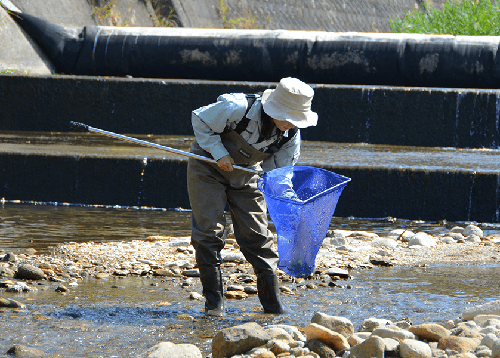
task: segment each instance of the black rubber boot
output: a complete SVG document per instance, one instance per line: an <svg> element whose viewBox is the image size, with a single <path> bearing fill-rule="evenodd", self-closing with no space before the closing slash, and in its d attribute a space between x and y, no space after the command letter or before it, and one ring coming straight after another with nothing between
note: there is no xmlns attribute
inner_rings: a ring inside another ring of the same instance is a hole
<svg viewBox="0 0 500 358"><path fill-rule="evenodd" d="M288 311L281 301L280 298L279 281L275 273L271 271L263 271L257 273L257 282L258 296L265 313L282 314L287 313Z"/></svg>
<svg viewBox="0 0 500 358"><path fill-rule="evenodd" d="M224 312L223 289L223 284L220 266L203 266L199 268L200 274L200 278L203 288L203 294L205 298L205 315L210 316L222 316Z"/></svg>

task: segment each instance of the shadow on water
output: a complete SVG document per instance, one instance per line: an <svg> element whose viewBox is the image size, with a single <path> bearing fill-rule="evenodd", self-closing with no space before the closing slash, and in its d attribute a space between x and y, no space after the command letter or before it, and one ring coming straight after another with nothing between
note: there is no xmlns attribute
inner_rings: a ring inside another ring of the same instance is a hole
<svg viewBox="0 0 500 358"><path fill-rule="evenodd" d="M429 321L440 322L457 318L470 304L480 304L497 299L500 286L500 266L462 266L400 267L351 270L351 279L338 281L338 287L321 287L319 277L313 281L317 287L309 290L302 283L282 282L297 294L283 296L284 303L292 310L290 314L279 316L262 314L258 299L254 294L245 300L227 300L227 315L221 320L202 317L203 301L189 299L189 292L202 292L197 278L188 279L189 285L177 278L111 278L107 280L82 280L65 295L54 293L58 283L46 282L37 286L39 291L21 294L2 293L2 297L12 298L28 305L24 310L0 309L0 356L16 343L32 346L59 357L133 357L162 341L196 344L206 357L211 351L211 340L220 329L251 321L261 324L289 324L301 327L307 326L316 311L351 319L357 330L364 319L371 317L390 319L394 321L407 318L415 324ZM125 241L145 238L151 235L190 236L190 212L136 207L86 207L74 205L41 205L33 203L4 202L0 206L0 250L22 252L28 248L35 248L38 253L50 253L52 247L65 242L87 242ZM330 229L364 230L384 235L393 229L402 228L436 235L448 231L453 224L434 223L408 220L333 218ZM498 231L498 224L481 224L485 235Z"/></svg>

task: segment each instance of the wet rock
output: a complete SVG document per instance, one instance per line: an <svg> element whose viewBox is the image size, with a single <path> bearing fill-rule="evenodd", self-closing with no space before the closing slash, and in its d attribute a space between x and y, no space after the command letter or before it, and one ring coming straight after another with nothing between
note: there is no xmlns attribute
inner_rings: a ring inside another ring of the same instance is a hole
<svg viewBox="0 0 500 358"><path fill-rule="evenodd" d="M55 292L63 293L67 293L70 292L70 289L63 285L59 285L55 290Z"/></svg>
<svg viewBox="0 0 500 358"><path fill-rule="evenodd" d="M271 326L267 327L264 327L264 329L269 335L273 340L277 340L294 341L293 337L284 329L276 326Z"/></svg>
<svg viewBox="0 0 500 358"><path fill-rule="evenodd" d="M198 300L202 301L204 299L202 295L200 293L196 292L191 292L189 296L190 299L193 300Z"/></svg>
<svg viewBox="0 0 500 358"><path fill-rule="evenodd" d="M332 277L349 278L349 272L346 270L338 268L329 268L322 273L325 274L326 274Z"/></svg>
<svg viewBox="0 0 500 358"><path fill-rule="evenodd" d="M256 287L255 286L251 286L247 285L248 286L244 286L244 292L248 294L249 295L254 295L258 293L258 291Z"/></svg>
<svg viewBox="0 0 500 358"><path fill-rule="evenodd" d="M377 336L372 336L363 342L351 348L350 353L350 358L384 358L385 348L385 343L383 339Z"/></svg>
<svg viewBox="0 0 500 358"><path fill-rule="evenodd" d="M369 262L374 265L386 267L389 267L393 266L391 259L387 257L383 257L379 255L374 255L369 257Z"/></svg>
<svg viewBox="0 0 500 358"><path fill-rule="evenodd" d="M404 339L400 344L400 354L401 358L432 358L432 351L430 347L427 343L421 341L410 339Z"/></svg>
<svg viewBox="0 0 500 358"><path fill-rule="evenodd" d="M500 315L500 299L495 301L489 302L485 304L471 307L463 311L462 316L464 320L473 320L475 316L480 315Z"/></svg>
<svg viewBox="0 0 500 358"><path fill-rule="evenodd" d="M28 264L24 264L19 266L15 274L15 278L25 280L41 280L45 278L46 277L44 273L40 268Z"/></svg>
<svg viewBox="0 0 500 358"><path fill-rule="evenodd" d="M332 349L327 345L321 341L316 339L312 339L312 340L307 341L306 346L310 351L315 353L319 355L322 358L335 358L336 354L334 350Z"/></svg>
<svg viewBox="0 0 500 358"><path fill-rule="evenodd" d="M171 342L161 342L150 349L140 356L142 358L167 358L171 357L182 358L202 358L201 351L195 345L189 344L175 344Z"/></svg>
<svg viewBox="0 0 500 358"><path fill-rule="evenodd" d="M306 327L305 326L304 332L308 340L317 339L323 342L333 349L337 351L345 350L350 347L350 346L346 338L341 334L333 331L325 327L315 323L312 323Z"/></svg>
<svg viewBox="0 0 500 358"><path fill-rule="evenodd" d="M289 325L272 325L265 328L278 328L282 329L288 333L292 337L294 341L298 341L305 342L307 339L299 330L297 327Z"/></svg>
<svg viewBox="0 0 500 358"><path fill-rule="evenodd" d="M182 275L188 277L199 277L200 275L200 273L198 269L187 269L189 270L184 270L182 271Z"/></svg>
<svg viewBox="0 0 500 358"><path fill-rule="evenodd" d="M269 334L258 324L254 322L246 323L245 324L223 329L217 333L212 342L212 354L213 358L220 358L231 357L232 355L241 354L246 352L253 348L261 346L267 343L270 338Z"/></svg>
<svg viewBox="0 0 500 358"><path fill-rule="evenodd" d="M242 253L238 252L230 252L222 255L222 258L224 262L235 262L237 263L246 262L246 259Z"/></svg>
<svg viewBox="0 0 500 358"><path fill-rule="evenodd" d="M343 317L335 316L331 316L321 312L316 312L312 318L310 323L316 323L342 335L348 339L354 332L354 327L352 323L349 319Z"/></svg>
<svg viewBox="0 0 500 358"><path fill-rule="evenodd" d="M110 274L106 272L100 272L96 274L96 278L99 279L105 279L110 277Z"/></svg>
<svg viewBox="0 0 500 358"><path fill-rule="evenodd" d="M14 357L25 358L29 358L44 357L48 356L48 354L40 350L30 347L23 345L15 345L8 350L7 353L8 354Z"/></svg>
<svg viewBox="0 0 500 358"><path fill-rule="evenodd" d="M425 324L420 324L409 328L409 331L416 335L421 339L425 339L425 340L438 342L442 338L449 336L452 333L447 329L439 324L433 323L423 323Z"/></svg>
<svg viewBox="0 0 500 358"><path fill-rule="evenodd" d="M0 307L9 308L24 308L27 307L23 304L17 301L10 299L4 298L0 298Z"/></svg>
<svg viewBox="0 0 500 358"><path fill-rule="evenodd" d="M459 353L464 353L468 351L474 351L480 343L480 340L470 338L453 336L449 336L441 339L438 344L437 348L445 350L450 349L455 351Z"/></svg>
<svg viewBox="0 0 500 358"><path fill-rule="evenodd" d="M226 291L223 296L229 299L236 299L240 300L248 298L248 294L243 291Z"/></svg>

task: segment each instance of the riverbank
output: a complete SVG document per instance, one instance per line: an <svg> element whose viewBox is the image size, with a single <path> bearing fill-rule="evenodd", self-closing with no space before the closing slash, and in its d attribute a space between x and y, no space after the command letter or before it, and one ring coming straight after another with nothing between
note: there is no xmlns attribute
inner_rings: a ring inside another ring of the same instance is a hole
<svg viewBox="0 0 500 358"><path fill-rule="evenodd" d="M189 237L150 236L145 240L137 240L102 243L69 243L59 246L49 255L39 255L27 249L25 253L15 254L0 251L0 287L5 293L0 294L4 306L14 305L15 296L36 289L38 280L51 281L51 287L60 294L70 294L71 290L85 279L105 280L114 277L157 277L186 287L185 294L194 300L203 300L200 294L189 287L192 280L197 281L197 271L194 260L194 253L189 244ZM332 288L349 285L348 276L353 269L363 270L378 266L417 266L439 264L496 264L500 262L500 236L494 233L484 237L478 227L470 226L466 228L453 228L448 233L437 236L401 230L394 230L384 237L365 231L354 231L336 230L330 232L318 254L314 276L306 279L295 279L279 271L283 295L292 295L317 287ZM317 327L311 322L312 327L286 327L293 339L286 344L288 351L281 344L273 343L276 337L262 331L270 331L270 327L247 327L243 329L248 336L259 335L269 338L262 345L268 348L255 351L250 357L272 357L269 352L276 356L284 352L295 352L293 356L316 356L310 352L328 352L327 348L332 348L337 356L341 356L353 348L341 348L344 341L336 335ZM230 233L223 251L225 280L227 290L226 297L242 300L255 294L254 281L250 267L241 254ZM236 343L218 339L218 346L244 346L244 342ZM182 349L189 348L196 352L198 347L162 346L155 349ZM445 330L451 331L460 325L461 319L448 323ZM366 328L360 328L355 337L344 337L351 347L358 334ZM408 322L392 322L405 331L409 329ZM378 348L371 346L369 356L377 356L374 352L381 349L379 343ZM213 343L220 334L228 331L220 330L211 336ZM329 342L326 347L318 343L315 334L323 337L318 341ZM359 341L367 340L366 345L373 344L364 333ZM315 353L322 357L332 357L331 353ZM0 310L23 309L24 303L17 308L0 308ZM230 328L238 332L243 328L236 326ZM489 342L490 350L493 356L493 343ZM481 331L484 327L477 326L475 330ZM402 337L400 332L390 334ZM387 356L390 348L384 347ZM364 357L359 352L355 356ZM368 321L374 317L365 317ZM340 343L331 343L340 339Z"/></svg>

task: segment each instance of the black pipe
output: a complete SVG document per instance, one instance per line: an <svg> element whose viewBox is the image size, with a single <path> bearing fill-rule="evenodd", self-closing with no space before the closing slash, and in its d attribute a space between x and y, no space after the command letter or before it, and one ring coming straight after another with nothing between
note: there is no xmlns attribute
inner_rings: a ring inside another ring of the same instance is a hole
<svg viewBox="0 0 500 358"><path fill-rule="evenodd" d="M439 35L348 33L286 31L167 28L139 28L87 26L80 30L63 28L24 13L18 13L15 18L46 53L59 72L69 74L103 76L130 76L134 77L278 82L282 77L293 76L310 83L433 87L470 88L499 88L500 60L497 55L499 40L496 36L475 37Z"/></svg>

